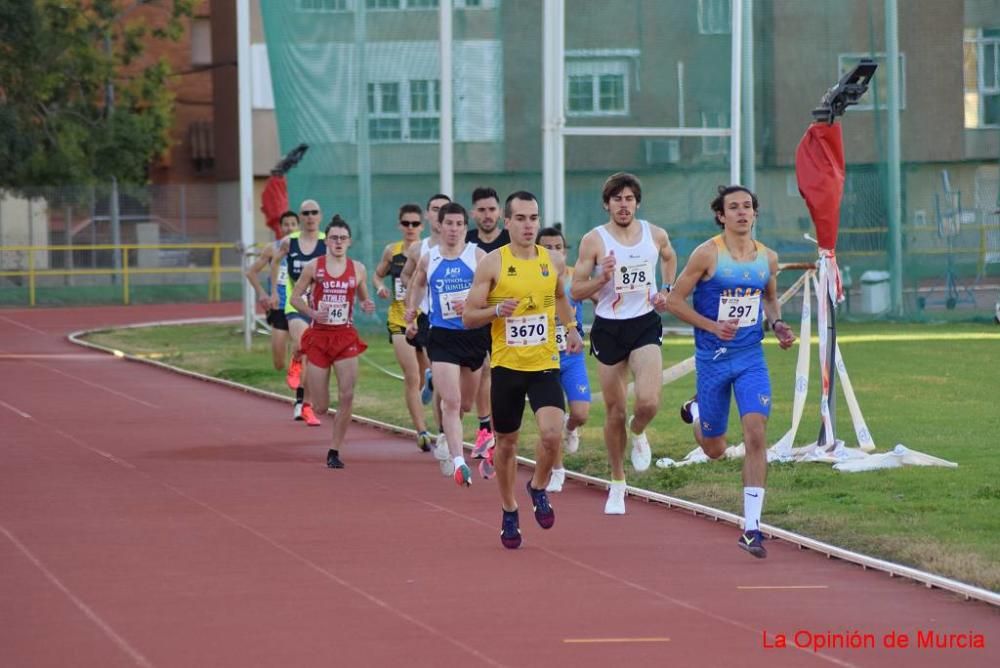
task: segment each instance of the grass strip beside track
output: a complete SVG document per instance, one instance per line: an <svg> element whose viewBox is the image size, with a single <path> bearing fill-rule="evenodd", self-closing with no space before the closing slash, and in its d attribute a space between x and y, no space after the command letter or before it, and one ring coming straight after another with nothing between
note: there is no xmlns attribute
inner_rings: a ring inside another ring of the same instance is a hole
<svg viewBox="0 0 1000 668"><path fill-rule="evenodd" d="M976 324L941 326L845 323L838 328L838 339L861 406L880 452L897 443L960 463L959 469L909 468L853 474L839 473L822 464L772 464L764 513L765 522L828 543L996 591L1000 590L1000 517L1000 461L995 437L1000 430L1000 412L995 408L1000 386L994 365L999 358L996 327ZM95 333L89 340L136 355L148 355L175 366L287 395L283 376L271 368L268 339L256 336L251 354L244 353L236 325L190 325ZM740 462L722 461L705 465L628 474L630 485L741 514ZM693 393L693 375L665 387L660 413L647 430L655 457L682 458L694 445L689 428L677 418L677 406ZM370 365L362 363L354 413L392 424L409 425L399 381ZM789 426L795 355L767 345L765 351L771 367L774 407L769 428L772 442ZM596 403L582 432L580 452L566 458L567 468L606 479L608 472L602 434L603 405ZM397 367L383 328L362 332L370 347L365 356L376 365L395 371ZM808 407L799 431L799 444L812 440L818 432L818 376L814 357ZM691 353L691 339L668 338L664 347L664 365L673 365ZM522 454L533 458L534 423L525 419ZM853 435L845 405L841 399L837 429L839 436ZM734 406L730 420L730 435L738 443L740 430ZM593 359L587 359L593 389L597 389ZM473 421L466 420L466 439L471 441Z"/></svg>

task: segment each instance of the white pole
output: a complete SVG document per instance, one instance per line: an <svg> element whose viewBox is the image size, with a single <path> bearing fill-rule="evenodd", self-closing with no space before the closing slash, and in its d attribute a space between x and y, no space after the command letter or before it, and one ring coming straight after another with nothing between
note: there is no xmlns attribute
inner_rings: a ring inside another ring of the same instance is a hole
<svg viewBox="0 0 1000 668"><path fill-rule="evenodd" d="M678 127L682 128L685 127L684 83L684 61L677 61L677 101L678 123Z"/></svg>
<svg viewBox="0 0 1000 668"><path fill-rule="evenodd" d="M753 0L742 0L743 5L742 24L743 47L742 52L742 112L743 116L742 149L742 179L741 183L752 191L756 191L755 178L755 142L754 83ZM756 232L757 226L752 230Z"/></svg>
<svg viewBox="0 0 1000 668"><path fill-rule="evenodd" d="M366 8L362 1L356 5L354 42L357 67L356 72L357 148L357 189L358 195L359 227L362 231L362 255L367 266L374 267L374 250L373 239L375 231L372 216L372 183L368 110L367 103L367 88L368 84L366 50L367 37Z"/></svg>
<svg viewBox="0 0 1000 668"><path fill-rule="evenodd" d="M241 242L243 253L241 264L245 262L245 254L254 243L253 175L252 166L252 131L250 45L250 15L249 0L236 0L237 18L238 108L239 161ZM241 281L243 288L244 340L245 350L250 351L254 324L254 296L247 281Z"/></svg>
<svg viewBox="0 0 1000 668"><path fill-rule="evenodd" d="M739 183L741 166L741 145L742 135L741 131L742 79L743 70L742 65L742 3L738 0L731 3L731 73L730 126L732 132L730 138L730 183Z"/></svg>
<svg viewBox="0 0 1000 668"><path fill-rule="evenodd" d="M555 79L555 16L555 1L547 0L543 4L543 43L542 78L543 82L542 139L543 158L542 167L543 190L542 201L545 208L543 219L546 225L555 222L556 196L555 154L556 146L553 140L556 131L555 122L555 90L557 86Z"/></svg>
<svg viewBox="0 0 1000 668"><path fill-rule="evenodd" d="M440 192L455 199L454 184L453 144L452 71L452 0L440 0L439 7L440 59L441 63L440 84L440 157L439 161L440 175Z"/></svg>
<svg viewBox="0 0 1000 668"><path fill-rule="evenodd" d="M887 127L888 140L887 153L888 214L891 304L891 312L896 315L902 314L902 259L901 236L901 171L900 167L901 155L900 132L900 78L898 40L898 10L896 0L885 0L886 64L888 76L887 96L888 100Z"/></svg>
<svg viewBox="0 0 1000 668"><path fill-rule="evenodd" d="M565 139L562 131L565 126L565 97L563 93L565 78L564 67L565 37L565 0L553 0L554 10L553 16L555 29L553 48L553 79L552 94L554 103L554 113L555 131L553 135L554 147L554 165L555 177L553 222L562 222L564 235L568 235L565 205Z"/></svg>

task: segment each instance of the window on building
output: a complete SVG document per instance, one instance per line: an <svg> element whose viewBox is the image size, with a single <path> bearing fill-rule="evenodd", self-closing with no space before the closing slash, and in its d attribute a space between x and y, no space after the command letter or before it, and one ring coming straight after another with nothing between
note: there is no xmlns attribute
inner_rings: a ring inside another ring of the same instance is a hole
<svg viewBox="0 0 1000 668"><path fill-rule="evenodd" d="M212 65L211 21L206 18L194 18L191 23L191 66L203 66Z"/></svg>
<svg viewBox="0 0 1000 668"><path fill-rule="evenodd" d="M847 111L856 110L886 110L888 106L888 94L886 56L884 52L878 53L844 53L838 54L838 79L856 66L862 58L869 58L874 60L878 65L877 73L870 84L868 90L857 105L850 106ZM901 111L906 108L906 81L905 54L899 53L899 73L900 77L899 88L899 106Z"/></svg>
<svg viewBox="0 0 1000 668"><path fill-rule="evenodd" d="M729 137L701 137L702 149L703 155L724 155L729 153ZM701 124L703 128L730 128L730 117L728 112L701 112Z"/></svg>
<svg viewBox="0 0 1000 668"><path fill-rule="evenodd" d="M369 116L369 138L373 141L385 141L400 140L402 136L402 120L399 91L400 85L394 82L383 82L379 83L368 83L367 90L367 108Z"/></svg>
<svg viewBox="0 0 1000 668"><path fill-rule="evenodd" d="M298 10L304 12L342 12L351 10L350 0L298 0Z"/></svg>
<svg viewBox="0 0 1000 668"><path fill-rule="evenodd" d="M440 80L409 80L404 82L381 82L368 84L367 104L369 117L369 138L374 142L405 142L437 141L440 135Z"/></svg>
<svg viewBox="0 0 1000 668"><path fill-rule="evenodd" d="M698 26L700 34L731 34L731 0L698 0Z"/></svg>
<svg viewBox="0 0 1000 668"><path fill-rule="evenodd" d="M589 58L573 61L568 61L566 65L566 113L571 116L616 116L627 115L629 111L629 65L626 59L612 59Z"/></svg>
<svg viewBox="0 0 1000 668"><path fill-rule="evenodd" d="M1000 127L1000 28L966 29L964 39L964 59L963 63L965 114L965 128L989 128Z"/></svg>

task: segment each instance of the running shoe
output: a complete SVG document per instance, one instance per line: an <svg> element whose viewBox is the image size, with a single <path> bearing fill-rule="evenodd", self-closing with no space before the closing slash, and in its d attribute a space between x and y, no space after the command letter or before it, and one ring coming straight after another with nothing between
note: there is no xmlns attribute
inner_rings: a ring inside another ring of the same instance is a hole
<svg viewBox="0 0 1000 668"><path fill-rule="evenodd" d="M430 404L432 397L433 390L432 377L432 372L430 368L425 370L424 377L424 386L421 392L421 402L425 405Z"/></svg>
<svg viewBox="0 0 1000 668"><path fill-rule="evenodd" d="M580 442L580 438L578 428L571 430L566 429L564 423L564 428L562 436L562 443L563 451L568 454L572 454L578 451ZM567 415L566 423L568 423L568 417Z"/></svg>
<svg viewBox="0 0 1000 668"><path fill-rule="evenodd" d="M651 463L651 451L649 443L644 432L640 434L634 434L630 428L635 416L630 416L627 427L632 444L632 448L630 457L633 467L638 473L647 470Z"/></svg>
<svg viewBox="0 0 1000 668"><path fill-rule="evenodd" d="M766 558L767 552L763 544L765 539L762 533L758 530L751 530L743 533L738 541L739 547L748 552L753 556L757 558Z"/></svg>
<svg viewBox="0 0 1000 668"><path fill-rule="evenodd" d="M536 490L531 485L530 479L526 486L528 492L532 500L534 515L537 522L542 529L549 529L554 525L555 517L555 513L549 502L547 494L545 490Z"/></svg>
<svg viewBox="0 0 1000 668"><path fill-rule="evenodd" d="M418 434L417 439L417 445L420 451L425 452L429 452L431 449L431 435L427 431L423 431Z"/></svg>
<svg viewBox="0 0 1000 668"><path fill-rule="evenodd" d="M455 468L454 475L455 482L461 487L471 487L471 472L468 466L463 464Z"/></svg>
<svg viewBox="0 0 1000 668"><path fill-rule="evenodd" d="M296 359L292 359L289 365L286 375L286 382L289 388L296 391L300 386L302 365L300 360Z"/></svg>
<svg viewBox="0 0 1000 668"><path fill-rule="evenodd" d="M613 483L610 486L607 500L604 511L606 515L625 515L625 505L626 487L624 483Z"/></svg>
<svg viewBox="0 0 1000 668"><path fill-rule="evenodd" d="M680 416L683 422L689 424L693 424L693 416L691 412L691 405L697 401L697 395L693 395L692 398L682 404L680 411Z"/></svg>
<svg viewBox="0 0 1000 668"><path fill-rule="evenodd" d="M329 449L328 451L326 463L327 467L333 469L340 469L344 468L344 464L339 457L339 451L334 449Z"/></svg>
<svg viewBox="0 0 1000 668"><path fill-rule="evenodd" d="M321 425L321 422L315 414L310 404L304 403L302 409L302 418L308 426L312 427Z"/></svg>
<svg viewBox="0 0 1000 668"><path fill-rule="evenodd" d="M488 480L496 476L496 472L494 462L494 457L495 447L491 445L486 452L486 456L480 460L479 467L479 471L482 477Z"/></svg>
<svg viewBox="0 0 1000 668"><path fill-rule="evenodd" d="M562 490L565 479L565 469L557 469L553 468L550 475L549 481L545 489L546 492L561 492Z"/></svg>
<svg viewBox="0 0 1000 668"><path fill-rule="evenodd" d="M492 432L484 428L482 428L478 431L475 445L472 452L472 459L483 459L487 450L494 445L494 437Z"/></svg>
<svg viewBox="0 0 1000 668"><path fill-rule="evenodd" d="M296 401L293 407L293 419L297 421L303 420L302 414L303 406L303 402Z"/></svg>
<svg viewBox="0 0 1000 668"><path fill-rule="evenodd" d="M452 476L455 471L454 462L451 457L447 441L443 432L438 436L434 452L434 457L438 460L441 473L444 477Z"/></svg>
<svg viewBox="0 0 1000 668"><path fill-rule="evenodd" d="M512 549L520 548L522 541L521 533L519 527L518 510L510 511L503 510L502 528L500 534L501 542L505 548Z"/></svg>

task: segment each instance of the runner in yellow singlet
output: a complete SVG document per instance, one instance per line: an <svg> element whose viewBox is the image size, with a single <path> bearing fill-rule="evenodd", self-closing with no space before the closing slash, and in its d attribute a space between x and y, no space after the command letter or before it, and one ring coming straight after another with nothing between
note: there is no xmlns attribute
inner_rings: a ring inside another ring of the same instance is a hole
<svg viewBox="0 0 1000 668"><path fill-rule="evenodd" d="M422 451L430 451L431 437L427 430L421 398L421 380L429 364L423 348L417 340L406 338L405 303L406 287L402 281L401 274L406 262L406 251L415 244L419 245L422 228L422 210L419 204L403 204L399 211L399 226L404 239L387 245L375 270L373 280L378 297L382 299L391 299L387 316L387 325L390 341L404 377L406 405L417 433L417 446ZM391 280L391 287L386 287L383 280L388 276Z"/></svg>
<svg viewBox="0 0 1000 668"><path fill-rule="evenodd" d="M555 516L545 490L560 442L564 418L564 401L560 378L559 353L555 338L555 318L557 311L561 322L571 322L574 316L563 285L565 261L561 254L551 253L535 243L539 225L538 202L532 193L518 191L508 196L504 208L505 226L511 237L511 243L489 253L479 263L465 306L462 323L469 329L491 324L492 352L491 408L496 439L495 451L489 451L495 465L503 512L501 542L507 548L516 549L521 543L517 505L514 494L518 437L526 398L530 402L539 429L540 441L536 447L536 468L527 485L536 521L544 530L553 527ZM567 335L567 348L574 353L582 349L582 340L573 328Z"/></svg>

